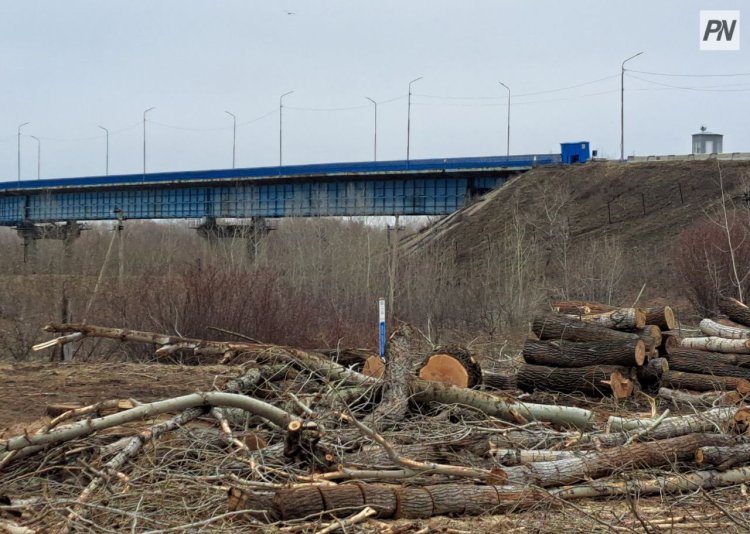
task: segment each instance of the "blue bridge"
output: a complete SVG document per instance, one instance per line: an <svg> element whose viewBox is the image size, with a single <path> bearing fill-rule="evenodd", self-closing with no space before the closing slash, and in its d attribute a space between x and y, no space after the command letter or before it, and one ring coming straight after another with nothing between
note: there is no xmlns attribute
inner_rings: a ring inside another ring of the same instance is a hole
<svg viewBox="0 0 750 534"><path fill-rule="evenodd" d="M444 215L459 209L473 196L483 193L505 182L508 177L536 166L562 163L560 154L502 157L461 158L301 165L235 169L86 177L0 183L0 226L19 226L42 223L128 219L273 218L288 217L411 215Z"/></svg>

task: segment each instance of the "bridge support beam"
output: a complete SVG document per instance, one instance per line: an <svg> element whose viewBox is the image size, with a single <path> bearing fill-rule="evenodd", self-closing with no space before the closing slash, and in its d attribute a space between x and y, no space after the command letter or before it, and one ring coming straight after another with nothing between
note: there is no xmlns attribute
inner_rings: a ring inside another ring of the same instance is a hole
<svg viewBox="0 0 750 534"><path fill-rule="evenodd" d="M71 247L74 241L81 235L81 231L85 229L83 225L74 220L70 220L60 224L50 223L40 224L24 223L16 227L16 232L23 242L24 252L24 264L35 254L36 245L36 241L43 239L59 240L63 242L64 254L66 261L70 258L72 251Z"/></svg>
<svg viewBox="0 0 750 534"><path fill-rule="evenodd" d="M251 257L256 258L258 253L258 247L263 240L273 228L267 219L260 217L255 217L244 220L240 223L226 224L217 222L216 218L212 217L207 217L196 229L199 236L211 242L215 242L220 239L245 239L248 253Z"/></svg>

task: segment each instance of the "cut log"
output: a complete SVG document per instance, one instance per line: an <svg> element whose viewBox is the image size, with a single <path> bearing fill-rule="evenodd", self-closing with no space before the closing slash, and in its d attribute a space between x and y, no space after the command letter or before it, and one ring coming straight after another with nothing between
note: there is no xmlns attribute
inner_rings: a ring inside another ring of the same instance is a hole
<svg viewBox="0 0 750 534"><path fill-rule="evenodd" d="M483 371L482 383L486 388L496 390L509 391L518 389L515 375L507 375L496 373Z"/></svg>
<svg viewBox="0 0 750 534"><path fill-rule="evenodd" d="M676 461L692 460L697 448L707 446L726 446L738 443L739 436L699 433L645 443L634 443L627 445L590 453L582 457L548 462L540 462L498 469L500 478L505 477L505 483L524 486L556 487L586 480L599 478L626 469L650 468L671 465Z"/></svg>
<svg viewBox="0 0 750 534"><path fill-rule="evenodd" d="M739 327L727 326L707 318L701 321L699 326L701 331L706 335L729 339L750 339L750 328L746 327Z"/></svg>
<svg viewBox="0 0 750 534"><path fill-rule="evenodd" d="M645 363L646 356L644 342L638 338L634 340L590 342L572 342L561 340L548 342L526 341L523 348L523 358L528 364L564 367L582 367L596 365L640 366Z"/></svg>
<svg viewBox="0 0 750 534"><path fill-rule="evenodd" d="M661 306L659 307L651 307L643 309L646 317L646 324L652 324L657 326L662 330L672 330L677 327L678 324L671 306Z"/></svg>
<svg viewBox="0 0 750 534"><path fill-rule="evenodd" d="M420 368L418 374L421 379L446 383L465 388L474 388L482 382L482 371L478 362L466 348L455 345L441 347L430 355L429 355Z"/></svg>
<svg viewBox="0 0 750 534"><path fill-rule="evenodd" d="M532 326L533 333L541 340L556 340L560 339L572 341L626 341L639 339L637 334L623 332L610 329L599 325L587 323L574 318L567 317L563 315L548 314L535 317Z"/></svg>
<svg viewBox="0 0 750 534"><path fill-rule="evenodd" d="M367 358L365 362L362 370L362 374L369 377L378 379L383 377L385 370L385 364L381 358L376 355L374 355Z"/></svg>
<svg viewBox="0 0 750 534"><path fill-rule="evenodd" d="M718 337L694 337L690 338L684 338L681 343L682 347L716 352L729 353L750 354L750 339L726 339Z"/></svg>
<svg viewBox="0 0 750 534"><path fill-rule="evenodd" d="M661 387L658 392L658 397L668 401L676 405L684 404L693 407L733 406L740 403L743 397L736 391L720 392L713 392L711 391L698 394Z"/></svg>
<svg viewBox="0 0 750 534"><path fill-rule="evenodd" d="M636 375L639 383L643 389L650 391L656 391L660 387L664 373L668 372L670 367L668 361L663 358L653 358L646 365L636 368Z"/></svg>
<svg viewBox="0 0 750 534"><path fill-rule="evenodd" d="M682 337L675 332L668 332L662 331L662 341L658 349L658 353L663 356L667 355L673 350L681 348Z"/></svg>
<svg viewBox="0 0 750 534"><path fill-rule="evenodd" d="M663 374L662 383L664 386L674 389L680 389L696 391L714 391L718 390L729 391L735 390L742 395L750 394L750 381L740 378L715 376L677 371L671 370Z"/></svg>
<svg viewBox="0 0 750 534"><path fill-rule="evenodd" d="M711 357L712 353L691 349L682 349L668 355L669 367L674 370L709 375L742 378L750 380L750 368L742 367L723 362L719 358Z"/></svg>
<svg viewBox="0 0 750 534"><path fill-rule="evenodd" d="M671 349L670 354L666 356L668 360L673 356L687 358L691 358L695 360L719 365L736 366L744 368L750 368L750 355L746 354L723 353L706 351L679 347Z"/></svg>
<svg viewBox="0 0 750 534"><path fill-rule="evenodd" d="M612 395L616 398L626 398L633 394L634 384L630 376L630 369L624 367L610 366L593 366L577 368L558 368L525 364L519 368L516 377L516 381L520 390L528 392L539 390L567 393L579 392L594 396L607 396Z"/></svg>
<svg viewBox="0 0 750 534"><path fill-rule="evenodd" d="M729 447L715 446L704 446L697 449L695 453L695 462L700 465L715 466L722 470L725 470L733 466L740 464L744 464L750 461L750 444L740 444Z"/></svg>
<svg viewBox="0 0 750 534"><path fill-rule="evenodd" d="M647 354L653 354L662 342L662 334L660 328L655 325L646 325L645 328L633 330L643 341L646 348Z"/></svg>
<svg viewBox="0 0 750 534"><path fill-rule="evenodd" d="M646 326L646 315L642 310L635 308L622 308L602 313L595 313L584 315L571 315L570 318L578 318L584 322L596 324L607 328L619 330L641 329Z"/></svg>
<svg viewBox="0 0 750 534"><path fill-rule="evenodd" d="M738 300L733 298L720 298L718 302L720 311L733 321L742 325L750 327L750 308Z"/></svg>
<svg viewBox="0 0 750 534"><path fill-rule="evenodd" d="M590 301L578 301L573 300L569 301L561 301L553 303L552 308L559 313L568 313L579 314L583 313L582 310L586 310L584 314L591 314L611 312L617 309L617 307L601 303Z"/></svg>

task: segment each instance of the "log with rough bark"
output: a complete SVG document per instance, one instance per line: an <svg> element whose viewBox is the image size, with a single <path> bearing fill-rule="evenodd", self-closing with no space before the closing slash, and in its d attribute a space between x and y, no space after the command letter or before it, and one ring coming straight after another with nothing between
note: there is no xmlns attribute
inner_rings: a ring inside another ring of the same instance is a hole
<svg viewBox="0 0 750 534"><path fill-rule="evenodd" d="M750 308L738 300L733 298L720 298L718 302L720 311L724 314L731 320L742 325L750 327Z"/></svg>
<svg viewBox="0 0 750 534"><path fill-rule="evenodd" d="M577 318L585 322L599 325L611 329L622 330L639 329L646 326L646 315L642 310L635 308L622 308L602 313L594 313L582 315L571 315L570 318Z"/></svg>
<svg viewBox="0 0 750 534"><path fill-rule="evenodd" d="M678 333L674 332L662 331L662 341L657 350L660 355L664 356L669 354L673 350L681 348L682 337Z"/></svg>
<svg viewBox="0 0 750 534"><path fill-rule="evenodd" d="M524 364L519 369L516 375L516 381L519 389L529 392L539 390L567 393L579 392L595 396L607 396L611 395L617 398L626 398L633 394L634 385L629 368L614 366L592 366L576 368L558 368L534 365Z"/></svg>
<svg viewBox="0 0 750 534"><path fill-rule="evenodd" d="M263 511L268 520L278 520L285 521L321 515L339 517L345 517L356 511L368 506L376 510L378 519L425 518L443 515L478 515L503 512L515 508L527 507L543 498L543 492L533 488L512 488L488 485L476 485L471 483L406 486L391 484L369 484L361 482L354 482L349 484L329 485L308 485L281 489L276 492L269 507ZM247 490L231 488L228 501L229 512L235 512L245 509L258 510L260 502ZM257 511L247 513L256 516Z"/></svg>
<svg viewBox="0 0 750 534"><path fill-rule="evenodd" d="M668 401L675 405L685 405L693 407L729 406L739 404L742 400L742 396L737 391L719 392L715 392L711 391L698 394L661 387L657 393L658 398Z"/></svg>
<svg viewBox="0 0 750 534"><path fill-rule="evenodd" d="M728 446L738 443L739 436L702 433L695 433L678 437L644 443L636 443L589 453L579 458L569 458L556 461L534 463L497 469L497 476L507 484L527 486L553 487L576 483L588 479L596 479L622 470L649 468L670 465L677 461L693 460L696 449L706 446Z"/></svg>
<svg viewBox="0 0 750 534"><path fill-rule="evenodd" d="M515 374L511 374L511 375L485 371L483 370L482 383L485 388L502 391L510 391L518 389Z"/></svg>
<svg viewBox="0 0 750 534"><path fill-rule="evenodd" d="M669 360L673 355L684 358L690 358L711 364L731 366L737 366L743 368L750 368L750 355L746 354L723 353L706 351L695 349L690 349L679 347L672 349L666 357Z"/></svg>
<svg viewBox="0 0 750 534"><path fill-rule="evenodd" d="M645 346L642 340L587 342L572 342L561 340L546 342L527 340L524 345L522 354L525 361L530 364L563 367L580 367L596 365L642 366L646 359Z"/></svg>
<svg viewBox="0 0 750 534"><path fill-rule="evenodd" d="M701 321L699 326L702 333L707 336L711 336L729 339L750 339L750 328L746 327L738 327L728 326L707 318Z"/></svg>
<svg viewBox="0 0 750 534"><path fill-rule="evenodd" d="M684 338L681 343L681 347L709 351L727 353L750 354L750 339L728 339L717 337L694 337L690 338Z"/></svg>
<svg viewBox="0 0 750 534"><path fill-rule="evenodd" d="M590 442L599 443L604 447L612 447L624 444L631 432L639 432L645 429L651 428L647 435L649 440L659 440L687 435L687 434L734 430L736 415L742 409L735 407L719 407L695 413L664 418L655 426L656 419L644 419L629 417L610 416L607 421L606 432L592 432L583 436L583 442Z"/></svg>
<svg viewBox="0 0 750 534"><path fill-rule="evenodd" d="M541 340L556 340L560 339L572 341L607 341L607 340L624 342L639 339L637 334L618 331L594 324L584 322L580 320L557 314L548 314L534 317L532 328L534 334Z"/></svg>
<svg viewBox="0 0 750 534"><path fill-rule="evenodd" d="M722 471L739 464L744 464L750 461L750 444L745 443L732 446L704 446L697 449L695 453L695 460L698 465L715 466Z"/></svg>
<svg viewBox="0 0 750 534"><path fill-rule="evenodd" d="M718 390L729 391L735 390L742 395L750 394L750 381L741 378L716 376L671 370L663 374L662 385L669 388L697 391L714 391Z"/></svg>
<svg viewBox="0 0 750 534"><path fill-rule="evenodd" d="M661 306L657 307L650 307L643 309L646 317L646 324L652 324L657 326L662 330L672 330L677 327L678 323L676 319L673 311L670 306Z"/></svg>
<svg viewBox="0 0 750 534"><path fill-rule="evenodd" d="M465 388L473 388L482 383L482 370L478 362L466 348L456 345L446 345L439 348L427 357L419 369L418 375L421 379L446 383Z"/></svg>
<svg viewBox="0 0 750 534"><path fill-rule="evenodd" d="M642 328L634 330L634 331L640 338L644 342L647 354L647 355L651 355L655 354L659 346L661 345L663 336L659 327L655 325L647 325Z"/></svg>
<svg viewBox="0 0 750 534"><path fill-rule="evenodd" d="M712 357L712 353L691 349L683 349L675 351L667 357L670 369L694 373L719 376L742 378L750 380L750 368L740 366L727 363L719 357ZM731 360L731 356L725 360Z"/></svg>
<svg viewBox="0 0 750 534"><path fill-rule="evenodd" d="M605 313L613 311L617 309L617 307L601 303L590 301L580 301L572 300L570 301L560 301L552 303L552 309L559 313L569 313L578 315L580 314Z"/></svg>

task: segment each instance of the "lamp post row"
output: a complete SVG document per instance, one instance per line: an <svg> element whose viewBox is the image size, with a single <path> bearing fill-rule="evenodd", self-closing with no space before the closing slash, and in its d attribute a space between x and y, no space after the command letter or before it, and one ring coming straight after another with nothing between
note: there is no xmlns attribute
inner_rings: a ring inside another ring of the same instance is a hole
<svg viewBox="0 0 750 534"><path fill-rule="evenodd" d="M640 52L622 61L621 66L621 86L620 159L624 161L624 83L625 63L645 53ZM408 85L407 116L407 136L406 157L407 163L410 159L411 112L412 85L424 78L421 76L410 81ZM289 91L279 96L279 166L283 166L283 99L295 91ZM509 86L502 82L497 82L508 91L507 109L506 157L510 155L510 134L511 90ZM145 180L147 155L146 132L147 113L155 109L154 106L143 111L143 175ZM373 160L377 162L377 117L378 102L368 96L364 97L373 104L374 114ZM232 169L236 168L236 140L237 116L228 110L224 112L233 119L232 153ZM20 144L22 128L31 122L25 122L17 126L17 178L20 182L21 174L21 155ZM106 138L106 150L105 169L106 175L109 175L109 130L102 125L97 126L105 132ZM41 140L35 136L29 136L37 141L37 179L41 178Z"/></svg>

